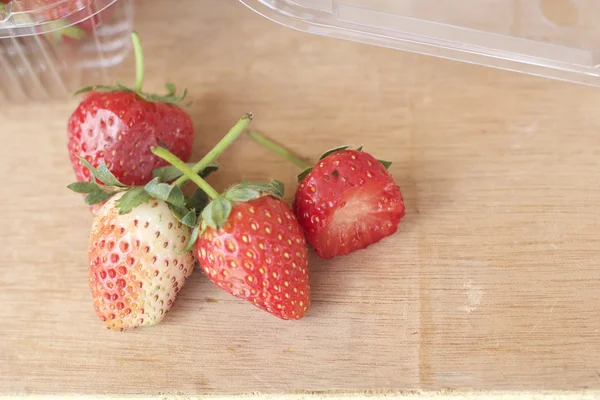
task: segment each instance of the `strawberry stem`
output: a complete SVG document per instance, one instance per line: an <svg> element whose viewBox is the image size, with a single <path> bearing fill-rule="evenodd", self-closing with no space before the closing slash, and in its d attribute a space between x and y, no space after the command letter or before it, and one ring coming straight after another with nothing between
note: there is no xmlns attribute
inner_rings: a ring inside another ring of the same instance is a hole
<svg viewBox="0 0 600 400"><path fill-rule="evenodd" d="M277 144L259 133L255 131L250 131L252 132L248 132L248 136L260 145L269 150L281 156L287 160L291 162L300 168L304 170L312 167L312 166L298 157L282 146Z"/></svg>
<svg viewBox="0 0 600 400"><path fill-rule="evenodd" d="M212 199L219 197L219 193L214 189L190 167L176 156L164 148L155 146L150 149L157 156L168 162L183 173L187 178L193 182Z"/></svg>
<svg viewBox="0 0 600 400"><path fill-rule="evenodd" d="M136 77L134 89L137 92L141 92L142 90L144 79L144 59L142 47L140 38L137 32L132 32L131 36L136 63Z"/></svg>
<svg viewBox="0 0 600 400"><path fill-rule="evenodd" d="M201 160L190 169L195 175L202 171L229 147L244 131L251 121L253 117L253 113L248 113L243 116L217 144L211 151L204 156L202 160ZM184 174L184 175L179 178L175 181L174 185L180 187L190 178Z"/></svg>

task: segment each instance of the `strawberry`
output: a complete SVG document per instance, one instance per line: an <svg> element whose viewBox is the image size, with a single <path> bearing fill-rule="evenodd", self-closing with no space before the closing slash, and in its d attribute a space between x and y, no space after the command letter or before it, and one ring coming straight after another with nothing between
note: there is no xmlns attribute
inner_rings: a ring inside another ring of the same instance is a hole
<svg viewBox="0 0 600 400"><path fill-rule="evenodd" d="M114 7L109 6L96 13L97 8L89 6L83 16L93 14L81 20L81 15L78 13L69 16L63 19L72 26L61 29L60 34L64 41L80 40L87 37L93 36L98 28L109 22L113 19L113 15L115 11ZM73 27L76 29L69 29Z"/></svg>
<svg viewBox="0 0 600 400"><path fill-rule="evenodd" d="M191 229L180 222L172 215L168 205L165 201L153 199L135 208L132 212L122 215L119 211L118 202L125 194L119 193L111 198L100 210L94 220L89 243L89 283L96 313L112 330L125 330L143 325L148 326L158 324L173 305L178 293L194 269L195 262L192 252L182 253L190 237Z"/></svg>
<svg viewBox="0 0 600 400"><path fill-rule="evenodd" d="M30 19L32 23L41 25L35 28L51 42L55 43L68 42L76 40L82 40L93 32L93 27L98 20L98 15L95 15L75 24L71 21L74 15L81 13L89 7L91 2L88 0L71 0L67 1L43 0L0 0L0 12L3 8L7 8L9 12L19 14L20 19ZM102 12L107 12L108 9Z"/></svg>
<svg viewBox="0 0 600 400"><path fill-rule="evenodd" d="M86 201L90 206L106 202L99 210L94 220L89 247L90 286L97 314L111 329L122 330L159 323L172 306L179 290L194 268L194 258L191 250L195 242L192 227L196 227L197 210L201 210L207 205L204 193L199 191L187 200L179 187L186 181L175 167L161 167L153 172L154 179L144 186L131 187L123 184L110 172L106 164L102 163L96 168L83 158L79 158L82 164L93 178L90 182L75 182L68 187L78 193L87 193ZM252 114L246 114L204 158L189 169L194 174L199 172L204 176L218 168L213 162L231 143L239 137L252 118ZM166 183L175 180L171 185Z"/></svg>
<svg viewBox="0 0 600 400"><path fill-rule="evenodd" d="M273 196L266 195L247 201L235 202L232 207L229 220L220 228L215 229L209 226L199 238L195 248L195 254L205 273L218 287L235 296L245 300L282 319L298 319L304 316L310 304L310 291L308 283L306 240L288 204Z"/></svg>
<svg viewBox="0 0 600 400"><path fill-rule="evenodd" d="M13 1L1 0L11 8L13 12L22 14L29 13L35 13L38 21L48 21L60 19L85 9L91 5L92 0L11 0Z"/></svg>
<svg viewBox="0 0 600 400"><path fill-rule="evenodd" d="M305 238L300 227L289 206L283 202L283 185L275 180L268 184L253 184L245 182L232 187L221 195L167 151L161 148L154 148L153 151L179 169L199 186L212 200L201 213L202 221L194 230L191 240L196 240L195 254L205 273L213 283L223 290L256 306L281 319L299 319L305 316L310 304L310 291L307 264L307 251Z"/></svg>
<svg viewBox="0 0 600 400"><path fill-rule="evenodd" d="M77 181L90 181L91 177L87 168L80 162L79 157L83 157L95 167L103 162L119 181L127 185L142 185L152 179L152 173L157 167L166 166L165 162L151 153L150 146L165 145L180 158L187 160L191 155L194 136L192 119L179 105L186 95L186 90L181 97L176 96L176 88L171 84L167 85L169 92L165 97L143 93L141 89L143 80L143 60L139 38L135 32L132 36L137 62L137 78L135 87L131 89L118 84L114 87L98 86L83 89L79 92L89 92L70 117L68 124L68 148L71 161Z"/></svg>
<svg viewBox="0 0 600 400"><path fill-rule="evenodd" d="M119 182L103 162L97 169L81 157L83 164L94 178L92 182L75 182L68 187L78 193L88 193L86 199L90 205L106 201L95 216L90 236L88 252L89 264L89 282L96 313L112 330L125 330L144 325L157 325L171 308L182 286L193 271L195 260L188 246L196 213L191 211L179 187L160 182L161 178L157 177L144 187L128 187Z"/></svg>
<svg viewBox="0 0 600 400"><path fill-rule="evenodd" d="M355 150L343 150L324 157L310 173L300 182L293 201L293 209L306 234L307 240L321 258L328 259L365 248L396 232L399 222L406 213L400 189L384 165L368 153Z"/></svg>
<svg viewBox="0 0 600 400"><path fill-rule="evenodd" d="M377 160L371 155L362 151L362 147L357 150L352 150L347 146L342 146L324 153L315 167L308 167L298 177L299 185L296 191L292 205L295 214L306 235L309 244L321 258L329 259L363 249L396 232L399 222L406 213L400 189L388 171L391 162ZM284 156L299 166L307 167L303 161L298 159L286 150L253 131L250 136L258 142Z"/></svg>

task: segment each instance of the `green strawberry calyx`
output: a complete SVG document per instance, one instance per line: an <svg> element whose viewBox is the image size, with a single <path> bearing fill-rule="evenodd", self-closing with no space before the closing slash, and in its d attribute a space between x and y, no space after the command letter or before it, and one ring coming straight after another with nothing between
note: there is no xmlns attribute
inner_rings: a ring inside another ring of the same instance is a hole
<svg viewBox="0 0 600 400"><path fill-rule="evenodd" d="M201 233L208 227L218 230L223 227L229 216L234 203L241 202L246 202L260 197L266 195L271 195L282 199L284 195L284 187L283 183L272 178L269 183L253 183L245 181L231 187L223 193L214 198L202 211Z"/></svg>
<svg viewBox="0 0 600 400"><path fill-rule="evenodd" d="M197 174L182 161L166 149L159 147L153 147L151 152L165 160L178 169L187 177L199 187L210 199L209 203L205 206L200 215L200 219L194 228L190 239L184 251L188 251L192 249L198 237L209 227L215 230L221 229L227 221L233 208L234 203L245 202L267 195L283 198L284 194L284 186L282 182L273 179L268 183L253 183L245 181L231 187L221 194L211 187L201 176Z"/></svg>
<svg viewBox="0 0 600 400"><path fill-rule="evenodd" d="M91 181L87 182L88 181L75 182L67 186L68 188L77 193L87 194L85 200L86 204L91 205L98 204L107 200L115 194L128 190L127 186L120 183L107 167L105 163L101 163L97 168L93 167L84 157L78 156L80 162L89 170L92 177Z"/></svg>
<svg viewBox="0 0 600 400"><path fill-rule="evenodd" d="M190 227L195 227L197 211L202 210L208 202L208 198L202 193L196 193L187 199L178 185L166 183L179 177L181 174L172 167L163 167L156 169L153 173L153 179L144 186L128 186L123 184L114 176L103 161L96 169L85 158L79 157L80 162L90 171L92 178L90 182L75 182L67 186L74 192L86 194L85 200L86 204L91 205L102 203L118 193L125 192L118 200L116 205L120 214L127 214L140 205L147 203L152 198L165 201L169 206L174 216L181 222ZM211 162L201 172L201 176L205 177L219 169L219 165L215 162ZM195 166L190 163L190 168Z"/></svg>
<svg viewBox="0 0 600 400"><path fill-rule="evenodd" d="M333 154L339 152L350 149L356 146L350 145L343 145L331 149L325 152L320 156L318 160L320 161ZM305 169L297 175L297 181L300 182L310 174L314 167L310 167ZM387 170L392 165L392 161L378 160L385 168ZM355 151L363 151L363 145L356 147Z"/></svg>
<svg viewBox="0 0 600 400"><path fill-rule="evenodd" d="M145 100L151 102L159 102L172 104L180 106L187 106L191 103L182 104L187 95L187 89L184 89L182 93L178 95L176 86L172 83L166 83L167 93L162 95L146 93L142 89L144 81L144 57L140 38L137 32L132 32L131 37L136 63L136 77L135 84L133 88L128 87L119 83L112 85L96 85L84 87L76 92L76 95L93 91L104 92L119 92L134 93Z"/></svg>
<svg viewBox="0 0 600 400"><path fill-rule="evenodd" d="M281 156L301 168L303 170L297 176L297 181L300 182L307 176L308 176L314 167L314 165L307 163L287 149L255 131L248 132L248 136L263 147ZM325 152L319 157L318 162L333 154L354 147L353 145L343 145L331 149ZM387 170L391 166L392 162L383 160L378 160ZM363 151L363 145L356 147L356 151Z"/></svg>

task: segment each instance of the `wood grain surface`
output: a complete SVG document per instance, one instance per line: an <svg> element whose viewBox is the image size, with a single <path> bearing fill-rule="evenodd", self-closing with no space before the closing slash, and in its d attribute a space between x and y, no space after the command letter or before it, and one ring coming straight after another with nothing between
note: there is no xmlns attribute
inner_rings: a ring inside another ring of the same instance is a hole
<svg viewBox="0 0 600 400"><path fill-rule="evenodd" d="M313 306L307 319L285 323L218 290L197 270L171 312L158 327L117 334L106 330L93 311L88 288L86 246L91 217L80 198L64 188L74 178L66 152L66 120L76 103L6 107L0 110L0 171L3 185L0 208L0 394L23 393L47 394L276 393L304 391L427 390L471 388L487 390L600 389L600 148L600 90L533 77L301 33L270 23L233 0L180 0L176 8L158 0L138 1L137 28L144 42L147 59L147 89L159 89L167 81L186 85L194 102L190 108L197 130L195 157L200 157L248 110L257 114L252 126L310 158L339 144L358 143L380 158L394 161L391 170L404 193L408 212L396 235L354 255L326 262L310 256ZM209 179L219 190L241 179L279 178L287 184L287 200L294 189L295 168L243 138L221 157L222 171ZM121 81L133 73L124 68Z"/></svg>

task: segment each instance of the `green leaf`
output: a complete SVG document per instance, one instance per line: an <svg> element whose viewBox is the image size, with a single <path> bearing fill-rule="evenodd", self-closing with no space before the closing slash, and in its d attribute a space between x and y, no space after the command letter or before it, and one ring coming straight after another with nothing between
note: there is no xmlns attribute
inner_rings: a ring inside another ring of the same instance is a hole
<svg viewBox="0 0 600 400"><path fill-rule="evenodd" d="M161 182L170 182L178 178L184 174L172 165L156 168L153 172L153 177L155 178L159 177ZM220 165L214 161L206 167L200 174L201 177L204 178L211 174L219 169ZM191 168L196 164L193 163L186 164Z"/></svg>
<svg viewBox="0 0 600 400"><path fill-rule="evenodd" d="M359 152L363 150L363 145L362 145L358 147L357 150L358 152L359 150Z"/></svg>
<svg viewBox="0 0 600 400"><path fill-rule="evenodd" d="M226 198L232 201L248 201L257 198L266 193L277 197L282 198L284 194L284 187L283 183L274 179L271 179L270 183L266 184L260 183L251 183L243 181L239 184L232 187L225 194L225 198Z"/></svg>
<svg viewBox="0 0 600 400"><path fill-rule="evenodd" d="M314 167L311 167L306 169L299 174L297 176L297 181L300 182L309 175L313 168Z"/></svg>
<svg viewBox="0 0 600 400"><path fill-rule="evenodd" d="M189 209L202 210L209 204L210 200L207 194L201 189L197 189L195 193L191 197L187 199L185 206Z"/></svg>
<svg viewBox="0 0 600 400"><path fill-rule="evenodd" d="M212 218L216 223L219 228L223 226L230 214L232 209L232 203L226 199L220 197L215 199L211 202L212 206Z"/></svg>
<svg viewBox="0 0 600 400"><path fill-rule="evenodd" d="M115 85L102 85L88 86L78 90L75 95L93 91L106 92L117 92L136 93L137 95L150 102L159 102L177 105L188 105L186 104L179 104L187 97L187 89L184 89L181 95L177 96L175 84L167 84L167 93L164 95L151 94L135 90L118 83L113 84Z"/></svg>
<svg viewBox="0 0 600 400"><path fill-rule="evenodd" d="M191 210L182 218L181 222L185 225L191 227L196 226L197 219L197 215L195 210Z"/></svg>
<svg viewBox="0 0 600 400"><path fill-rule="evenodd" d="M92 182L75 182L71 184L66 187L77 193L90 193L95 190L98 189L98 185L96 183Z"/></svg>
<svg viewBox="0 0 600 400"><path fill-rule="evenodd" d="M386 170L390 168L389 167L393 164L392 163L391 161L379 160L378 160L385 168Z"/></svg>
<svg viewBox="0 0 600 400"><path fill-rule="evenodd" d="M319 159L320 160L322 160L328 156L336 152L342 151L352 146L353 145L342 145L344 146L339 146L329 150L321 155Z"/></svg>
<svg viewBox="0 0 600 400"><path fill-rule="evenodd" d="M197 219L197 215L195 210L190 210L184 207L177 207L170 205L169 206L173 215L177 220L185 225L193 228L196 224Z"/></svg>
<svg viewBox="0 0 600 400"><path fill-rule="evenodd" d="M93 177L96 177L97 172L96 168L91 165L84 157L78 156L78 157L80 161L90 172Z"/></svg>
<svg viewBox="0 0 600 400"><path fill-rule="evenodd" d="M185 203L185 198L179 187L169 185L164 183L160 183L158 178L156 178L146 184L145 189L148 194L153 197L157 199L162 200L176 207L184 207Z"/></svg>
<svg viewBox="0 0 600 400"><path fill-rule="evenodd" d="M73 94L77 95L94 91L105 92L110 92L119 90L119 88L115 86L99 85L93 85L91 86L87 86L80 89Z"/></svg>
<svg viewBox="0 0 600 400"><path fill-rule="evenodd" d="M79 159L84 166L90 171L94 178L108 186L127 187L119 182L106 166L103 161L98 167L99 168L95 168L83 157L79 156Z"/></svg>
<svg viewBox="0 0 600 400"><path fill-rule="evenodd" d="M189 211L187 208L183 207L177 207L170 205L168 205L173 215L178 221L183 222L181 221L184 217Z"/></svg>
<svg viewBox="0 0 600 400"><path fill-rule="evenodd" d="M224 224L229 216L231 212L232 207L232 203L227 199L222 197L218 197L207 205L202 212L201 216L206 224L216 230L220 229Z"/></svg>
<svg viewBox="0 0 600 400"><path fill-rule="evenodd" d="M216 230L217 228L217 224L213 219L212 214L213 202L210 202L204 209L201 214L203 224L207 225Z"/></svg>
<svg viewBox="0 0 600 400"><path fill-rule="evenodd" d="M200 230L200 226L199 225L195 225L192 231L189 239L187 244L183 250L182 253L186 253L192 250L198 238Z"/></svg>
<svg viewBox="0 0 600 400"><path fill-rule="evenodd" d="M158 178L162 182L170 182L178 178L183 175L181 171L171 165L158 168L153 171L153 178ZM195 164L189 163L186 164L191 167Z"/></svg>
<svg viewBox="0 0 600 400"><path fill-rule="evenodd" d="M98 188L88 194L85 199L85 203L89 205L92 205L101 203L107 200L112 197L115 193L108 193L104 191L99 187Z"/></svg>
<svg viewBox="0 0 600 400"><path fill-rule="evenodd" d="M270 182L271 188L271 192L275 197L282 198L284 197L285 187L284 189L284 184L280 181L273 179L272 178Z"/></svg>
<svg viewBox="0 0 600 400"><path fill-rule="evenodd" d="M243 202L258 198L261 194L261 190L256 189L248 187L234 186L225 193L225 197L229 200L234 201Z"/></svg>
<svg viewBox="0 0 600 400"><path fill-rule="evenodd" d="M175 84L171 83L166 83L165 85L168 91L168 95L172 96L176 94L176 88Z"/></svg>
<svg viewBox="0 0 600 400"><path fill-rule="evenodd" d="M144 187L138 186L131 189L124 193L122 197L118 199L117 203L117 207L119 210L119 214L126 214L130 212L135 208L142 204L147 203L151 196L146 192Z"/></svg>
<svg viewBox="0 0 600 400"><path fill-rule="evenodd" d="M138 94L146 100L152 102L159 102L178 105L186 98L188 92L187 89L184 89L181 95L177 96L175 92L171 91L174 89L174 85L170 86L167 86L168 91L169 92L165 95L148 94L139 92Z"/></svg>
<svg viewBox="0 0 600 400"><path fill-rule="evenodd" d="M112 186L125 187L122 183L120 183L108 168L103 161L98 167L96 171L96 178L108 186Z"/></svg>

